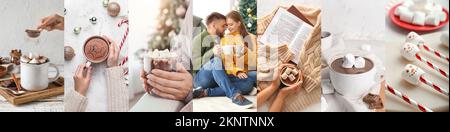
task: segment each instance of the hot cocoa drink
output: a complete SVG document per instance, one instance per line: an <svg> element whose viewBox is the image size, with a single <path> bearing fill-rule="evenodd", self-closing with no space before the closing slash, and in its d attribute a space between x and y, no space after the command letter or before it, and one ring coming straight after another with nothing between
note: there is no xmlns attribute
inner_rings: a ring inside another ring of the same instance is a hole
<svg viewBox="0 0 450 132"><path fill-rule="evenodd" d="M84 46L84 54L86 58L90 61L94 63L99 63L104 61L107 59L109 52L109 43L105 38L98 36L94 36L87 39Z"/></svg>
<svg viewBox="0 0 450 132"><path fill-rule="evenodd" d="M344 58L341 58L334 60L331 65L331 68L335 71L344 74L359 74L367 72L371 70L374 66L373 62L370 60L366 58L364 58L365 63L364 67L360 68L358 68L354 66L350 68L345 68L342 66L344 63Z"/></svg>

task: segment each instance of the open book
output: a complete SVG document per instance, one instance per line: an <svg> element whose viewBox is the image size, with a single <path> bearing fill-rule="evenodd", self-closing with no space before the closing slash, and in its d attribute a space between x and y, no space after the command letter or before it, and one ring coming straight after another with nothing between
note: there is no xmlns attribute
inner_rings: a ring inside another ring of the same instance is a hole
<svg viewBox="0 0 450 132"><path fill-rule="evenodd" d="M294 55L292 61L297 64L298 64L300 57L300 53L303 47L305 41L313 30L313 26L307 23L311 23L303 20L298 16L297 16L285 9L279 8L259 41L262 45L288 45L289 49Z"/></svg>

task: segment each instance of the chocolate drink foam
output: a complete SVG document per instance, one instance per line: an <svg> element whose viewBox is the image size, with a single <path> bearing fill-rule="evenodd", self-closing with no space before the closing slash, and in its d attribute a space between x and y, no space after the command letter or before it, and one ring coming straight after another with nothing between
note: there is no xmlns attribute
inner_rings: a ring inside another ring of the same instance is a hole
<svg viewBox="0 0 450 132"><path fill-rule="evenodd" d="M109 45L107 41L103 38L98 36L96 36L89 38L86 42L84 48L84 53L88 60L92 61L93 62L101 62L105 60L107 58L109 50Z"/></svg>

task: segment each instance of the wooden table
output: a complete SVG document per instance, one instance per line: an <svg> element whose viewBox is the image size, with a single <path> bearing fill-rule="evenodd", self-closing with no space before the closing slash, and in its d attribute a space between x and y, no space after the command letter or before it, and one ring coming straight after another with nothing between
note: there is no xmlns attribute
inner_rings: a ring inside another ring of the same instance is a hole
<svg viewBox="0 0 450 132"><path fill-rule="evenodd" d="M15 106L11 104L5 99L1 96L0 97L0 112L63 112L64 110L64 95L60 95L58 96L45 99L41 99L33 102L17 106ZM53 77L56 73L55 69L49 68L49 75ZM57 65L60 70L60 74L62 75L64 70L64 66L62 65Z"/></svg>

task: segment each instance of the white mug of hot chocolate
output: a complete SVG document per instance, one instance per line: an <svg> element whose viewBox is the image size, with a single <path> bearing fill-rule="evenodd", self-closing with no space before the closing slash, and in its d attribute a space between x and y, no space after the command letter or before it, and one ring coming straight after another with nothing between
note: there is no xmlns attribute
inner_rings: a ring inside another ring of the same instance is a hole
<svg viewBox="0 0 450 132"><path fill-rule="evenodd" d="M343 73L339 72L332 67L332 63L335 61L339 61L343 56L339 56L339 58L331 59L333 60L329 63L330 65L330 79L332 84L336 91L346 97L356 97L354 98L362 97L367 93L376 82L377 78L377 74L376 65L373 60L370 59L365 57L364 58L368 60L368 62L372 63L372 67L368 70L363 72L353 74Z"/></svg>
<svg viewBox="0 0 450 132"><path fill-rule="evenodd" d="M25 90L30 91L39 91L48 88L48 84L57 80L59 76L59 70L56 65L55 65L51 63L47 62L45 63L39 64L21 63L21 75L20 83ZM56 69L56 73L55 77L49 79L48 70L49 67L52 67Z"/></svg>
<svg viewBox="0 0 450 132"><path fill-rule="evenodd" d="M232 45L223 45L225 46L221 46L223 54L226 55L233 55L234 46Z"/></svg>

